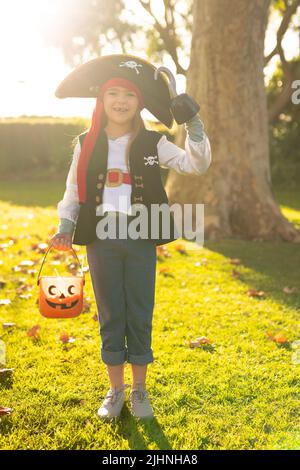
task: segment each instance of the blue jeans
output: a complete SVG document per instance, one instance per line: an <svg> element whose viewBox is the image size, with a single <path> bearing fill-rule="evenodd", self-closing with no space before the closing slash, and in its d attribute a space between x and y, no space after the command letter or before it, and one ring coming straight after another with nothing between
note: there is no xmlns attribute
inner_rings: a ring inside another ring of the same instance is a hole
<svg viewBox="0 0 300 470"><path fill-rule="evenodd" d="M156 259L156 246L151 240L135 239L96 239L86 247L87 255L92 284L97 306L100 328L101 344L101 358L106 365L119 365L125 362L140 365L144 365L153 361L153 352L151 348L152 326L152 321L155 297Z"/></svg>

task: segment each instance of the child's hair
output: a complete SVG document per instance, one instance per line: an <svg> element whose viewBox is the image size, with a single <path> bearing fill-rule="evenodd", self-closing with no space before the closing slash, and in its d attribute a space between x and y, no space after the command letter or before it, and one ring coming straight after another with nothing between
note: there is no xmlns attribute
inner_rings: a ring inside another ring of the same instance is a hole
<svg viewBox="0 0 300 470"><path fill-rule="evenodd" d="M145 128L144 122L140 115L141 114L137 111L133 119L132 124L132 134L130 138L126 147L125 156L126 165L129 173L130 170L129 165L129 154L131 145L133 141L139 132L141 128Z"/></svg>

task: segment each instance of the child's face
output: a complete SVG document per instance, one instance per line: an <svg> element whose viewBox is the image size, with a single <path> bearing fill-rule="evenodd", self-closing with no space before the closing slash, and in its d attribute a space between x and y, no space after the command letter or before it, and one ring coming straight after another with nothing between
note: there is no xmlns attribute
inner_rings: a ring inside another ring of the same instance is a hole
<svg viewBox="0 0 300 470"><path fill-rule="evenodd" d="M132 120L138 109L138 99L136 93L126 88L115 86L117 87L112 87L106 90L103 97L103 101L104 109L108 119L116 123L123 124L127 122Z"/></svg>

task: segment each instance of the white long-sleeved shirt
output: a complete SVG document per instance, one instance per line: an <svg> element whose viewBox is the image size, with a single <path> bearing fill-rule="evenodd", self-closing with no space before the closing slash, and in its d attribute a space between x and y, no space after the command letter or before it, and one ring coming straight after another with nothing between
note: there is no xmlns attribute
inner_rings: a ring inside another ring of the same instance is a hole
<svg viewBox="0 0 300 470"><path fill-rule="evenodd" d="M200 175L206 172L210 165L211 161L211 149L209 139L203 131L203 139L199 142L192 141L187 133L184 150L168 140L163 134L157 145L157 157L159 164L162 168L172 168L180 174L186 175L191 174ZM77 178L77 165L81 149L79 138L74 150L72 162L68 173L65 192L63 198L57 205L57 211L60 219L67 219L71 222L76 223L80 208L78 195ZM102 201L102 207L96 206L97 215L110 210L125 212L131 215L131 185L124 183L118 186L112 187L104 186ZM125 150L130 134L130 132L120 137L114 139L108 138L108 158L107 169L118 168L124 172L128 172L125 161Z"/></svg>

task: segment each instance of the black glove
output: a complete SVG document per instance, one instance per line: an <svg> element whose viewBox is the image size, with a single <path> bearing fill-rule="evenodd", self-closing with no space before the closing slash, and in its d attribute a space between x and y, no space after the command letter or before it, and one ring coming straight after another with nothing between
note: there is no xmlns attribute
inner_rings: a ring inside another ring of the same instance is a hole
<svg viewBox="0 0 300 470"><path fill-rule="evenodd" d="M199 104L191 97L187 93L183 93L171 99L171 111L177 124L181 124L186 122L190 120L199 112L200 108Z"/></svg>

